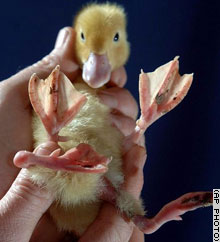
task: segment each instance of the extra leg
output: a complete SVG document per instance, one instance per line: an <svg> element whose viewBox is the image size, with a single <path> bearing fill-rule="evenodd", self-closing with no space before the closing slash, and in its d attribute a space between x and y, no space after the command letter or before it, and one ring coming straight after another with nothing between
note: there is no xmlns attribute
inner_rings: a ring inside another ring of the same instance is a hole
<svg viewBox="0 0 220 242"><path fill-rule="evenodd" d="M36 74L33 74L29 82L29 94L30 100L35 111L38 115L48 133L49 140L57 142L62 140L58 135L59 131L74 118L74 117L85 103L86 101L86 97L77 91L74 87L70 81L60 70L59 66L57 66L48 77L47 79L43 80L39 79Z"/></svg>
<svg viewBox="0 0 220 242"><path fill-rule="evenodd" d="M133 133L125 139L124 146L124 153L129 150L133 143L139 144L140 138L151 124L163 115L171 110L180 103L187 93L192 82L193 76L192 74L186 74L181 77L178 71L179 65L177 56L174 60L158 68L153 73L141 73L139 80L139 89L140 97L141 115L136 124L136 127ZM212 205L212 192L197 192L195 193L189 193L182 196L176 200L165 205L155 217L150 219L138 214L132 217L130 217L137 227L146 234L152 233L165 223L174 220L181 220L180 216L186 212L196 209L200 207Z"/></svg>
<svg viewBox="0 0 220 242"><path fill-rule="evenodd" d="M64 155L60 155L61 149L59 148L53 151L50 156L41 155L34 153L26 151L20 151L15 155L14 159L14 163L17 167L22 168L27 168L36 165L41 166L55 170L62 170L72 172L95 173L105 173L108 169L108 165L110 161L109 159L105 157L100 155L96 152L93 149L90 145L86 144L79 144L77 147L67 151ZM41 144L44 145L46 144Z"/></svg>
<svg viewBox="0 0 220 242"><path fill-rule="evenodd" d="M187 93L189 89L192 82L193 76L192 74L186 74L180 77L179 70L179 66L178 57L168 63L158 68L153 72L149 73L145 73L142 71L139 78L139 91L140 99L141 115L139 119L136 124L136 127L134 131L130 136L126 138L124 145L125 151L129 150L131 143L135 143L139 144L140 139L148 127L155 121L163 115L171 110L180 103Z"/></svg>
<svg viewBox="0 0 220 242"><path fill-rule="evenodd" d="M25 151L18 152L14 158L14 164L21 168L27 168L34 165L44 166L45 167L56 170L60 170L91 173L102 173L107 171L107 166L110 161L109 159L96 153L90 145L86 144L79 144L77 147L70 150L64 154L60 155L61 151L58 145L58 141L64 141L68 140L68 137L62 137L58 136L59 131L69 122L72 120L86 101L86 97L77 91L68 79L60 70L58 65L52 72L46 80L40 80L36 74L32 75L29 84L29 94L32 105L42 122L48 134L48 141L55 144L56 149L52 152L50 156L45 156Z"/></svg>

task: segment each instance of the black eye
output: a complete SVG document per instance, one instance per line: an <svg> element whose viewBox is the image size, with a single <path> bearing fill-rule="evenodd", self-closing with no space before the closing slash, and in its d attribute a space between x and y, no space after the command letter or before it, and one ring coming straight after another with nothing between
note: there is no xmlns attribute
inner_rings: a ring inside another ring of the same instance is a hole
<svg viewBox="0 0 220 242"><path fill-rule="evenodd" d="M82 31L81 34L81 38L84 42L85 41L85 37Z"/></svg>
<svg viewBox="0 0 220 242"><path fill-rule="evenodd" d="M116 42L119 40L119 35L118 31L115 35L113 40Z"/></svg>

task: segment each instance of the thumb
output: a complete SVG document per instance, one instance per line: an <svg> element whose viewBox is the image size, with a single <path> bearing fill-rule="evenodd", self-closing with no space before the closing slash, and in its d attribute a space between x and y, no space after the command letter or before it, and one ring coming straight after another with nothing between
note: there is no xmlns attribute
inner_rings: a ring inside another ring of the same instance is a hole
<svg viewBox="0 0 220 242"><path fill-rule="evenodd" d="M28 172L26 169L22 169L18 175L14 182L4 197L0 201L0 235L1 241L20 241L25 242L29 240L33 232L36 225L41 217L46 211L49 207L53 201L53 196L47 191L43 188L41 188L31 182L28 176Z"/></svg>
<svg viewBox="0 0 220 242"><path fill-rule="evenodd" d="M60 65L63 72L72 80L73 80L78 73L80 67L76 63L76 59L74 54L75 46L75 37L76 35L74 29L71 27L65 27L59 31L58 35L56 40L54 49L45 57L41 60L34 64L24 69L11 77L4 82L14 87L15 82L21 89L26 90L28 83L30 78L33 73L38 73L39 77L45 79L49 75L56 65Z"/></svg>
<svg viewBox="0 0 220 242"><path fill-rule="evenodd" d="M73 28L71 27L65 27L59 31L55 44L55 46L51 53L45 57L43 59L32 66L31 69L36 69L35 72L41 74L42 74L46 75L42 77L47 77L51 72L54 67L59 64L61 68L61 72L62 70L68 77L68 78L73 80L78 72L79 68L79 67L76 60L75 53L75 40L76 34Z"/></svg>

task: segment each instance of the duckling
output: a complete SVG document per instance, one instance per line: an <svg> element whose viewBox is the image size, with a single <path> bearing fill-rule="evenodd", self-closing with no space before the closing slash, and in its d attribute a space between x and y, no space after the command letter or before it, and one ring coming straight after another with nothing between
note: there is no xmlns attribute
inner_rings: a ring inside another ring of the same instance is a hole
<svg viewBox="0 0 220 242"><path fill-rule="evenodd" d="M130 51L129 44L127 40L126 25L126 17L124 9L120 6L115 4L105 3L107 4L90 4L83 8L75 17L73 26L76 31L76 42L75 49L76 57L82 69L82 78L91 88L98 88L107 83L110 79L112 72L118 71L122 74L121 78L125 78L124 73L121 68L126 62L129 56Z"/></svg>
<svg viewBox="0 0 220 242"><path fill-rule="evenodd" d="M71 232L78 236L82 235L97 216L101 203L105 201L112 203L144 233L151 233L155 231L163 224L168 221L180 219L180 215L186 212L211 203L213 194L207 192L191 193L185 195L167 205L152 219L146 218L142 203L120 188L124 180L122 165L122 154L128 151L133 143L139 143L140 138L149 126L157 119L175 107L184 97L189 89L192 82L192 75L187 74L180 76L178 71L179 63L177 58L158 68L153 73L141 73L139 79L141 115L132 134L127 137L123 137L119 130L112 126L109 117L110 109L99 101L97 94L98 88L103 88L110 78L113 72L118 70L126 63L129 53L129 44L126 38L126 19L123 8L115 4L106 3L88 5L79 12L74 21L74 25L76 32L76 55L83 72L74 84L61 72L59 66L55 68L46 80L40 80L35 73L30 79L29 86L29 94L32 105L35 111L33 115L33 135L36 147L49 141L56 147L49 157L26 151L19 151L14 158L15 165L22 168L28 168L30 177L36 184L43 185L55 195L55 201L50 209L50 213L57 225L58 229Z"/></svg>

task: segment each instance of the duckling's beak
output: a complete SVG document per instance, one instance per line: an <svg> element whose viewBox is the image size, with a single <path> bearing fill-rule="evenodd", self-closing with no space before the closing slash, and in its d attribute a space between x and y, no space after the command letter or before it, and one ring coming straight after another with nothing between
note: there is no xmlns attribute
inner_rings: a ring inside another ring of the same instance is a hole
<svg viewBox="0 0 220 242"><path fill-rule="evenodd" d="M82 77L85 82L91 87L93 88L97 88L101 87L105 84L110 80L111 72L111 66L108 59L107 54L105 54L99 55L91 52L86 62L84 63L83 68L83 72Z"/></svg>

